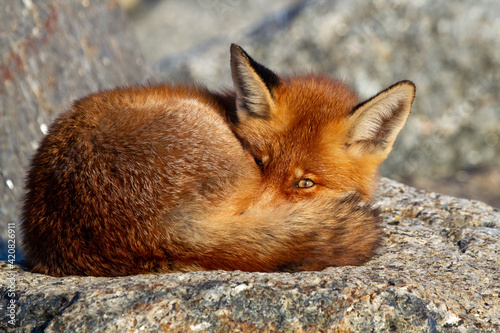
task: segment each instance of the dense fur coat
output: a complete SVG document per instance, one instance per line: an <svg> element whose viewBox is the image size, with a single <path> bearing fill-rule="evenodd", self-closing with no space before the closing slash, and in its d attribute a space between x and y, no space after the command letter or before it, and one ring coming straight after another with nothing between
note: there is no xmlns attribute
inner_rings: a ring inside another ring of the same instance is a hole
<svg viewBox="0 0 500 333"><path fill-rule="evenodd" d="M122 88L96 93L79 100L53 123L33 158L27 180L27 189L22 216L22 233L27 266L34 271L58 276L73 275L118 276L138 273L219 269L253 271L285 271L318 270L331 266L363 264L372 256L380 241L380 217L370 204L376 181L377 168L388 154L410 111L415 91L414 85L408 81L400 82L361 104L356 94L343 83L320 75L280 77L255 61L238 46L231 45L231 66L235 92L214 93L200 85L163 85Z"/></svg>

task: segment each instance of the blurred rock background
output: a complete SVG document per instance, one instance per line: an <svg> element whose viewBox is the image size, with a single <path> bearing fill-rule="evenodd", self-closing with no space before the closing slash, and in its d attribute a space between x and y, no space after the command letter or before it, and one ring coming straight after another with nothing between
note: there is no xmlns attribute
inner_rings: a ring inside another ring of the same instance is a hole
<svg viewBox="0 0 500 333"><path fill-rule="evenodd" d="M256 60L281 73L300 71L321 71L345 80L357 89L363 98L367 98L399 80L410 79L416 83L417 95L409 121L399 136L393 152L383 166L381 173L391 178L422 188L456 196L482 200L496 207L500 206L500 2L495 0L439 2L428 0L403 1L319 0L300 1L292 0L201 0L193 1L171 0L121 0L127 7L127 11L147 63L161 80L200 81L213 89L231 86L229 63L229 43L234 42L245 48Z"/></svg>

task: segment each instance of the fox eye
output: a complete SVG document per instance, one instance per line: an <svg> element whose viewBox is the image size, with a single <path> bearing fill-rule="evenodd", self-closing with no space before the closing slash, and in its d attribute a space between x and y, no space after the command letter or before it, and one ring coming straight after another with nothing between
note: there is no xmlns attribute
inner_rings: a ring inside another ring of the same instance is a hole
<svg viewBox="0 0 500 333"><path fill-rule="evenodd" d="M315 184L311 179L301 179L297 184L296 182L296 187L301 188L310 188L316 185Z"/></svg>
<svg viewBox="0 0 500 333"><path fill-rule="evenodd" d="M263 164L261 160L260 160L256 157L254 157L254 160L257 165L262 168Z"/></svg>

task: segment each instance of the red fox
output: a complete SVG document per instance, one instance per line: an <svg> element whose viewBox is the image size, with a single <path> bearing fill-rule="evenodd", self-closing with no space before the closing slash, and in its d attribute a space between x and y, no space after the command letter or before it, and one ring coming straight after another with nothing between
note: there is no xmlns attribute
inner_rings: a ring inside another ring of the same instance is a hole
<svg viewBox="0 0 500 333"><path fill-rule="evenodd" d="M415 93L415 85L409 81L398 82L367 101L360 102L356 94L342 82L320 75L279 76L254 60L240 47L233 44L231 48L231 68L235 91L213 92L200 85L157 85L120 88L92 94L77 101L53 123L34 156L28 175L21 222L26 265L33 271L57 276L73 275L116 276L144 273L200 270L285 271L320 270L330 266L361 265L372 257L381 240L380 214L371 204L377 178L377 168L391 150L395 139L408 117Z"/></svg>

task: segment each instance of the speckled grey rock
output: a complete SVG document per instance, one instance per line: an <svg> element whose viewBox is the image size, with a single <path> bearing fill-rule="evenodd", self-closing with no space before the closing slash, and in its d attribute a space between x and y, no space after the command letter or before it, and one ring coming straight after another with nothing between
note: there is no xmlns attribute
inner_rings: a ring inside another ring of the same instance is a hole
<svg viewBox="0 0 500 333"><path fill-rule="evenodd" d="M434 1L430 0L408 1L384 0L371 1L353 0L283 0L275 2L234 0L188 2L182 1L159 1L149 15L143 14L132 16L146 58L166 80L196 80L206 83L212 88L231 85L228 69L228 44L234 42L240 44L257 60L282 73L313 70L321 71L346 79L357 87L363 97L367 97L402 79L412 79L417 85L417 94L408 123L399 136L394 150L382 168L384 174L396 179L440 192L447 191L456 195L485 200L500 208L500 51L500 19L500 2L495 0L465 1Z"/></svg>
<svg viewBox="0 0 500 333"><path fill-rule="evenodd" d="M0 263L0 280L15 283L15 296L9 297L9 284L1 286L0 306L4 309L14 299L15 328L8 328L20 332L151 332L159 330L177 332L316 332L320 331L339 332L494 332L500 330L500 212L482 203L424 192L387 179L382 179L378 199L384 218L385 239L379 255L362 267L329 268L321 272L285 273L266 274L222 271L131 276L116 278L73 277L57 278L26 272L16 266L11 270L7 262Z"/></svg>

